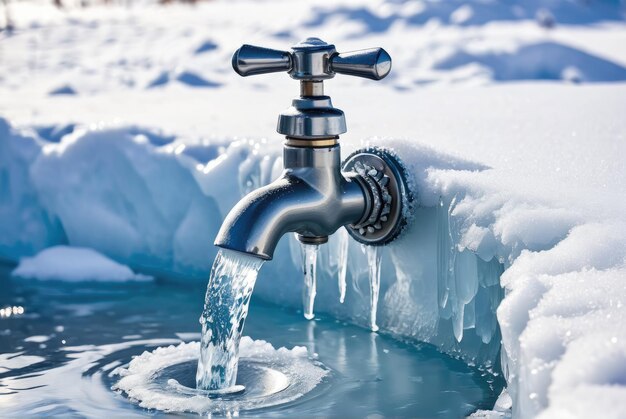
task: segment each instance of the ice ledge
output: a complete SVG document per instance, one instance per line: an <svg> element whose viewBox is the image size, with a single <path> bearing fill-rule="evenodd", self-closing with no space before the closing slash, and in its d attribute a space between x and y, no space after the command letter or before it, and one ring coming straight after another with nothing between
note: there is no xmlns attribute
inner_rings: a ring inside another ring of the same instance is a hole
<svg viewBox="0 0 626 419"><path fill-rule="evenodd" d="M445 351L486 366L495 361L501 343L494 310L502 332L502 363L516 416L580 414L590 409L606 418L624 413L626 352L625 277L626 225L622 219L608 219L558 197L534 194L503 181L503 170L488 170L485 166L434 152L407 141L385 141L405 160L414 175L413 184L421 203L412 226L401 240L384 251L379 325L387 332L431 342ZM65 136L45 138L46 130L16 129L0 118L0 220L0 257L14 261L54 245L87 246L143 272L169 277L204 280L215 252L211 243L224 214L242 194L274 178L280 167L277 149L259 141L214 141L209 143L186 141L156 131L133 127L68 128ZM348 261L337 260L333 239L320 256L320 267L327 277L320 280L318 307L356 322L366 322L367 291L363 283L367 262L359 246L351 242ZM299 250L291 238L281 241L275 261L265 267L256 292L275 302L296 305L300 303ZM352 285L344 305L338 304L335 274L341 263L347 263Z"/></svg>

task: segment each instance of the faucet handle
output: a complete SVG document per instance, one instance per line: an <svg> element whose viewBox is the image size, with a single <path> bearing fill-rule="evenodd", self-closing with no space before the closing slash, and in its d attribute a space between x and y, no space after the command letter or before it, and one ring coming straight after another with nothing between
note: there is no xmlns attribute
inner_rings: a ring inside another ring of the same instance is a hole
<svg viewBox="0 0 626 419"><path fill-rule="evenodd" d="M245 44L234 53L232 60L233 69L240 75L245 76L286 71L290 70L292 65L291 60L291 54L288 52Z"/></svg>
<svg viewBox="0 0 626 419"><path fill-rule="evenodd" d="M391 69L391 56L382 48L373 48L336 54L331 57L330 62L330 67L333 72L348 75L356 76L376 80L380 80L387 76Z"/></svg>
<svg viewBox="0 0 626 419"><path fill-rule="evenodd" d="M374 48L342 53L337 53L334 45L325 42L317 38L308 38L293 46L291 51L285 51L277 50L245 44L234 53L232 60L232 66L239 75L245 76L276 72L287 72L294 79L302 81L320 81L333 78L337 73L361 77L378 81L388 75L391 69L391 56L382 48Z"/></svg>

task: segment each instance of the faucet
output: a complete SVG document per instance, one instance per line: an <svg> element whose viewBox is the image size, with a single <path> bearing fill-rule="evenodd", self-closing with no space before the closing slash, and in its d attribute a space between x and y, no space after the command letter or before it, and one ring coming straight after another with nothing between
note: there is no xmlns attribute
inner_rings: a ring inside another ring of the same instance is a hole
<svg viewBox="0 0 626 419"><path fill-rule="evenodd" d="M377 246L388 244L399 236L407 222L413 198L407 183L408 175L405 167L393 151L378 147L367 148L354 152L342 163L340 154L339 135L347 131L344 112L334 107L329 96L325 96L323 83L337 74L343 74L378 80L384 78L391 71L391 57L383 48L375 48L337 54L336 47L317 38L309 38L292 47L290 52L248 45L244 45L235 52L232 59L232 66L239 75L246 76L285 71L294 79L300 81L300 96L292 101L292 105L278 116L277 132L285 136L283 159L284 171L279 179L246 195L227 215L215 240L215 246L252 255L270 261L281 237L288 232L295 232L299 241L305 244L322 244L338 229L344 226L353 238L363 244Z"/></svg>

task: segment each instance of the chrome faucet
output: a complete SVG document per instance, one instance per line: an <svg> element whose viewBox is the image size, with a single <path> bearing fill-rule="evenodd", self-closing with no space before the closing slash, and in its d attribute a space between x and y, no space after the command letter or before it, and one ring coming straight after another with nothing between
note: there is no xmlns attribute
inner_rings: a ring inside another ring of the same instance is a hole
<svg viewBox="0 0 626 419"><path fill-rule="evenodd" d="M344 113L332 105L330 97L324 95L323 82L339 73L377 80L384 78L391 71L391 58L383 48L375 48L345 53L336 53L335 46L314 38L309 38L293 46L291 52L244 45L234 53L232 63L234 70L242 76L284 71L300 82L300 97L293 100L291 106L279 115L277 131L286 136L283 159L284 171L281 177L269 185L258 189L245 196L228 214L215 240L215 246L250 254L265 259L271 259L280 238L287 232L295 232L303 244L322 244L340 227L345 226L350 235L358 241L368 245L385 245L396 239L406 224L412 197L407 184L407 173L404 166L392 151L376 147L360 150L349 156L342 165L340 156L339 135L347 131Z"/></svg>

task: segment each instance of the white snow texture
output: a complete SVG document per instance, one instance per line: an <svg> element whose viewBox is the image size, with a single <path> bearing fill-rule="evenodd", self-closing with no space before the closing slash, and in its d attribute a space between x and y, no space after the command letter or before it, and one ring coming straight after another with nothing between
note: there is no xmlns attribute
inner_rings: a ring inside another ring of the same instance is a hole
<svg viewBox="0 0 626 419"><path fill-rule="evenodd" d="M74 248L60 245L48 248L43 250L35 256L22 258L17 268L12 271L12 275L16 277L41 280L88 281L116 282L133 281L143 281L153 279L147 275L136 274L127 266L120 264L89 248Z"/></svg>
<svg viewBox="0 0 626 419"><path fill-rule="evenodd" d="M53 246L88 247L141 273L182 281L206 280L216 249L211 245L224 216L243 194L276 178L281 170L281 140L274 132L277 112L287 107L298 86L285 73L241 79L229 69L231 52L244 42L283 49L308 36L320 36L344 51L381 45L395 59L391 76L379 83L341 76L325 83L334 103L346 112L349 133L341 139L344 155L358 147L373 144L392 148L407 165L418 206L403 237L383 250L378 325L382 331L427 342L470 363L489 367L500 361L508 384L503 400L512 401L485 415L552 418L626 417L626 85L626 25L620 1L386 1L342 0L326 5L270 0L259 2L209 2L190 9L184 6L98 7L61 11L33 2L14 3L15 34L2 38L0 53L0 258L16 262ZM367 326L369 307L367 258L360 245L350 240L347 261L339 258L343 230L319 250L316 310ZM302 292L300 247L289 235L280 242L273 261L263 266L254 294L274 303L299 307ZM336 280L342 264L347 264L349 288L341 305Z"/></svg>

